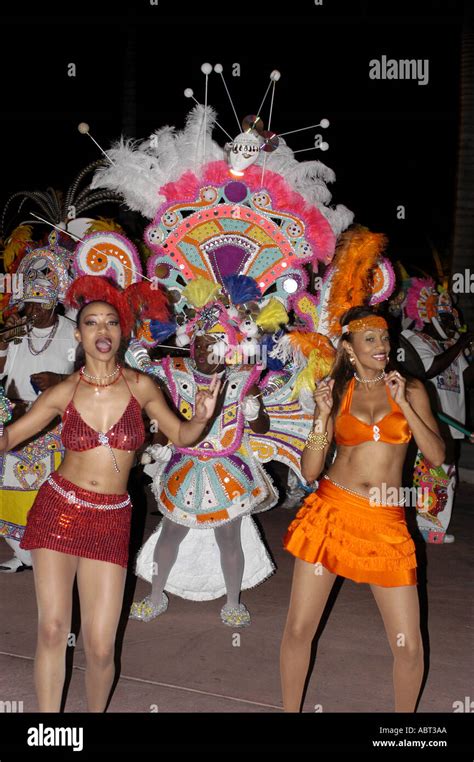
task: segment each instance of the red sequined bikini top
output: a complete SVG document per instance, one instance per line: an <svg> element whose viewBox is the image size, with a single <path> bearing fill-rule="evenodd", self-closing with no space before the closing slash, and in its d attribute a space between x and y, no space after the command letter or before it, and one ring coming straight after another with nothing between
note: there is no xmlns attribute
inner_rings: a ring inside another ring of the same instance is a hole
<svg viewBox="0 0 474 762"><path fill-rule="evenodd" d="M129 389L131 394L127 407L119 420L104 433L96 430L86 423L75 406L73 400L81 378L80 376L72 398L64 412L62 420L63 424L61 436L65 449L80 452L95 448L102 445L121 450L138 450L145 440L145 431L142 418L140 405Z"/></svg>

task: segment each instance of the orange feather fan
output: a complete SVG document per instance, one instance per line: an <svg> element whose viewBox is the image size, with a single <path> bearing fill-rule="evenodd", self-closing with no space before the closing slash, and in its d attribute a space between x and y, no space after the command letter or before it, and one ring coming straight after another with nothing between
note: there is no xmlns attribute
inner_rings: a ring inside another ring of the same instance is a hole
<svg viewBox="0 0 474 762"><path fill-rule="evenodd" d="M292 346L296 347L307 359L313 350L317 350L321 360L329 363L333 362L335 355L335 351L333 346L327 336L311 331L294 331L289 332L289 339Z"/></svg>

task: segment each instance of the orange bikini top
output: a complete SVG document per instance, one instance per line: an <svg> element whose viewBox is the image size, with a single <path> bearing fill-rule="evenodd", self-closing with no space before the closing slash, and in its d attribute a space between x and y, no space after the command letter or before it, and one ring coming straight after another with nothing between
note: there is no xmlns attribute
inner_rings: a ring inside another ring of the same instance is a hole
<svg viewBox="0 0 474 762"><path fill-rule="evenodd" d="M410 441L412 435L407 422L397 403L393 399L387 385L386 388L391 410L374 424L367 424L350 413L352 398L356 379L354 377L349 384L341 406L340 412L335 422L335 441L337 445L354 446L369 441L380 441L391 444L404 444Z"/></svg>

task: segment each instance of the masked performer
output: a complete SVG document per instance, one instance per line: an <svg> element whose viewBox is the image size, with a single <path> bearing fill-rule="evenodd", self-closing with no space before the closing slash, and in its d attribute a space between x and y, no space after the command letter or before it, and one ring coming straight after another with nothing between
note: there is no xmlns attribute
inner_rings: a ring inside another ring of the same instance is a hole
<svg viewBox="0 0 474 762"><path fill-rule="evenodd" d="M181 447L191 446L201 435L214 410L219 387L217 378L197 396L194 417L183 423L169 409L161 392L149 378L120 365L116 360L121 338L129 335L133 321L127 295L102 277L82 276L72 284L66 300L78 309L76 339L81 342L85 355L85 365L63 382L43 392L27 414L5 429L0 441L1 451L12 449L46 425L58 414L63 418L62 438L66 456L57 472L53 473L42 486L28 517L27 527L21 545L32 552L39 618L35 676L40 711L59 711L65 673L65 654L71 622L72 588L77 575L86 661L86 688L89 711L101 712L105 708L114 676L114 643L122 602L128 552L131 504L126 487L135 452L143 443L144 433L141 410L157 421L170 440ZM156 316L166 317L166 299L159 290L151 296Z"/></svg>
<svg viewBox="0 0 474 762"><path fill-rule="evenodd" d="M426 379L430 381L435 390L440 411L448 415L464 427L466 415L466 390L473 383L474 369L468 362L464 353L471 345L473 334L469 332L458 333L461 326L458 314L447 291L441 288L437 290L432 279L411 278L402 309L406 320L410 320L413 329L406 328L402 335L408 340L423 364ZM417 523L425 542L436 544L454 542L454 535L447 533L452 514L456 485L456 472L460 441L466 436L456 427L444 425L441 429L446 446L446 462L438 466L428 461L419 450L415 460L413 484L420 492L420 500L417 509Z"/></svg>
<svg viewBox="0 0 474 762"><path fill-rule="evenodd" d="M395 707L397 711L414 711L423 675L423 661L417 589L415 547L406 527L403 505L384 499L384 486L388 495L400 494L402 467L409 439L413 436L422 452L435 464L443 463L444 447L423 386L417 381L407 386L405 379L388 365L390 348L386 322L371 307L357 306L369 300L371 284L367 259L370 250L380 251L384 240L356 230L342 236L341 246L332 265L326 293L326 316L320 321L331 338L339 337L336 359L329 379L319 384L315 394L316 405L313 428L302 456L302 473L309 482L321 476L328 449L334 438L337 448L336 457L314 493L307 498L289 528L284 542L286 549L296 557L289 610L281 650L281 672L285 711L299 712L309 664L311 645L330 592L337 575L370 585L383 619L394 660ZM400 646L400 632L405 638Z"/></svg>
<svg viewBox="0 0 474 762"><path fill-rule="evenodd" d="M69 251L58 245L56 231L50 235L48 246L34 249L21 257L15 276L21 288L18 294L13 292L8 305L11 314L6 320L2 337L9 342L0 342L0 375L8 395L15 404L13 420L18 420L31 406L39 394L61 382L74 368L76 342L74 321L58 314L57 307L64 299L68 286L71 281ZM31 569L31 553L19 547L26 525L26 517L36 497L38 490L50 473L58 468L64 453L60 436L60 424L52 424L47 431L0 457L0 534L14 551L14 556L0 566L1 572L17 572Z"/></svg>
<svg viewBox="0 0 474 762"><path fill-rule="evenodd" d="M251 322L256 328L263 323L268 327L271 313L274 328L288 319L282 304L275 300L261 310L255 322L234 306L227 310L221 301L211 301L202 306L202 294L215 295L218 285L200 280L188 285L183 293L196 306L195 316L179 335L181 343L191 340L191 359L168 358L158 363L149 363L143 368L162 379L175 409L186 417L192 414L198 389L208 388L213 372L219 375L223 388L216 415L203 440L191 448L151 447L150 452L159 462L145 469L153 478L153 491L164 517L157 531L145 545L137 560L137 572L152 582L152 593L131 608L131 618L149 621L165 611L168 604L165 588L186 598L202 600L218 597L225 592L228 600L221 610L221 619L227 626L242 627L250 624L250 615L244 604L239 602L241 589L254 586L268 577L274 568L249 513L268 509L276 503L277 494L252 451L245 428L245 420L256 434L265 434L270 426L257 383L262 368L257 364L235 363L236 356L249 351L249 344L241 328ZM256 291L256 284L247 278L247 298ZM226 281L228 290L232 293L232 284Z"/></svg>

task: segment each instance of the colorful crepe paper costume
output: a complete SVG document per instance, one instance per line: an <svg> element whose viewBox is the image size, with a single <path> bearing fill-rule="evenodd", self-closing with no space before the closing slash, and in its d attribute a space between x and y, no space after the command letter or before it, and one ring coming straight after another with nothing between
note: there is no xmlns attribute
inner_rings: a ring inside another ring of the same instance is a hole
<svg viewBox="0 0 474 762"><path fill-rule="evenodd" d="M452 315L457 329L461 328L458 313L447 290L435 284L433 278L412 278L408 283L402 309L405 321L412 321L413 329L405 329L402 334L410 343L419 356L425 370L429 370L436 356L441 354L454 344L456 339L448 340L438 320L443 313ZM421 491L417 507L417 521L418 527L425 541L434 544L444 543L452 514L457 478L455 464L445 463L438 467L433 466L418 449L414 466L413 485ZM443 371L429 381L435 388L441 411L447 414L464 425L466 414L466 406L463 374L468 365L462 351L455 360ZM430 323L434 326L439 336L438 340L423 332L423 327ZM449 425L450 436L454 439L464 439L464 433Z"/></svg>
<svg viewBox="0 0 474 762"><path fill-rule="evenodd" d="M153 253L147 264L147 276L167 288L175 305L177 347L193 347L194 336L211 332L216 336L215 350L219 359L227 364L225 404L212 430L193 452L179 452L173 447L170 462L152 467L157 505L169 520L193 527L181 543L177 560L165 588L195 599L213 598L224 592L215 543L216 585L209 575L193 584L201 565L191 564L185 577L184 560L187 544L213 542L213 533L202 530L237 520L242 514L242 542L245 549L250 532L261 551L254 553L262 572L251 573L244 587L266 578L273 568L253 528L250 513L270 507L277 498L259 463L276 457L299 472L299 456L310 427L311 415L302 410L288 377L274 384L272 370L260 387L272 423L267 435L258 435L245 423L241 405L248 411L259 404L246 394L265 366L265 342L288 322L287 311L294 293L304 294L309 279L304 265L331 262L338 233L350 224L353 214L343 206L332 207L326 183L334 180L333 172L318 161L298 162L283 140L264 130L260 116L243 119L244 132L223 149L211 137L216 115L210 107L197 105L188 116L184 131L164 126L143 143L119 142L108 152L113 164L98 171L92 185L122 192L127 205L152 220L145 231L145 243ZM191 412L196 386L203 382L190 361L171 359L151 364L134 345L127 361L163 378L178 409L186 415ZM137 572L151 580L153 534L138 558Z"/></svg>
<svg viewBox="0 0 474 762"><path fill-rule="evenodd" d="M274 566L250 516L253 512L266 510L275 505L278 496L269 478L253 455L244 428L242 401L259 372L258 367L239 366L230 370L223 380L226 390L222 409L204 440L194 447L183 448L171 447L170 459L166 462L156 463L145 467L145 472L153 478L152 488L159 510L171 521L190 528L180 547L178 557L169 577L165 589L180 596L194 600L206 600L219 597L225 593L218 548L212 530L243 516L241 537L245 560L242 590L259 584L273 572ZM194 401L197 390L208 388L211 379L198 372L190 360L179 358L166 358L160 363L153 363L149 371L166 383L175 406L185 418L190 418L194 411ZM161 524L144 546L137 559L137 574L151 583L152 577L153 552L162 528Z"/></svg>
<svg viewBox="0 0 474 762"><path fill-rule="evenodd" d="M17 557L26 565L31 565L30 553L22 552L19 544L24 535L28 514L41 486L59 466L64 455L64 450L61 440L61 423L55 423L47 432L33 438L31 442L0 456L0 534L14 550ZM45 329L35 328L18 343L10 342L5 366L2 378L7 378L6 391L14 381L19 397L31 406L37 397L37 391L30 382L30 375L41 372L50 372L66 375L72 372L74 365L74 356L70 354L77 344L74 334L74 324L58 314L54 326ZM9 308L21 306L26 302L38 302L53 310L58 302L64 302L66 291L71 281L71 254L58 244L57 235L54 231L49 237L48 245L28 251L21 259L17 268L17 275L22 277L24 286L21 297L10 299Z"/></svg>

